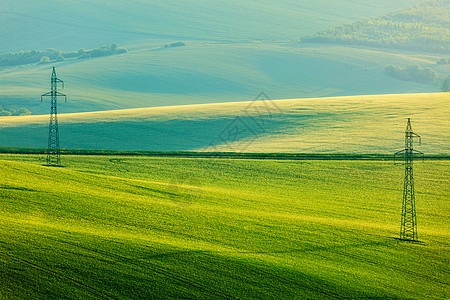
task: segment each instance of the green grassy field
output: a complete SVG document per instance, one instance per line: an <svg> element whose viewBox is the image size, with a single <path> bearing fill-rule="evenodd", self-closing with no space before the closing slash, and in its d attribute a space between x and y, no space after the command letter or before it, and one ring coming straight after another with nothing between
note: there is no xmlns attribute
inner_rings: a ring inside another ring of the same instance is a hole
<svg viewBox="0 0 450 300"><path fill-rule="evenodd" d="M0 39L9 43L0 43L0 53L54 48L63 51L76 51L81 48L90 49L116 42L130 51L126 54L90 59L74 59L48 64L31 64L0 68L0 106L7 110L25 107L35 115L47 113L47 106L39 104L39 96L48 89L51 66L56 66L58 74L66 83L69 102L60 110L68 113L174 105L180 105L252 100L262 89L275 99L286 99L352 95L438 92L443 79L450 73L450 65L436 65L442 55L402 50L366 49L359 47L298 43L299 38L332 27L387 13L410 5L419 4L421 0L381 1L374 3L358 0L333 1L321 0L313 3L285 1L274 3L267 1L228 1L224 3L212 3L202 0L188 2L178 1L170 3L163 1L118 1L112 4L107 1L70 1L62 2L53 0L43 3L27 0L2 2L0 12ZM414 64L432 68L440 78L434 83L422 84L393 79L384 74L384 66L394 64L403 67ZM168 43L186 41L187 47L164 48ZM58 14L53 14L51 8L58 8Z"/></svg>
<svg viewBox="0 0 450 300"><path fill-rule="evenodd" d="M436 92L440 91L439 85L414 83L391 78L384 73L384 67L389 64L404 66L415 64L433 68L443 79L450 72L450 65L437 65L440 55L409 53L392 50L371 50L341 46L323 45L273 44L262 42L236 44L196 41L188 41L186 47L160 50L164 42L157 44L149 42L140 44L126 54L83 60L69 60L48 65L34 64L17 67L0 67L0 81L3 87L0 93L0 106L8 110L26 107L35 115L48 113L48 103L41 104L39 96L49 90L51 67L55 66L59 77L65 81L66 87L63 92L68 95L68 102L60 106L60 112L68 113L175 105L180 105L253 100L262 89L273 99L289 99L334 96Z"/></svg>
<svg viewBox="0 0 450 300"><path fill-rule="evenodd" d="M71 299L106 298L118 299L139 298L204 298L319 299L335 298L444 299L449 297L449 194L449 161L428 161L416 164L415 173L419 237L424 244L399 243L396 239L399 229L402 188L403 167L390 162L374 161L304 161L155 158L112 156L63 156L64 169L43 167L44 156L2 154L0 159L0 197L2 204L0 223L0 298L38 298L45 299L65 297Z"/></svg>
<svg viewBox="0 0 450 300"><path fill-rule="evenodd" d="M395 1L381 0L371 3L360 0L343 0L338 3L331 0L319 0L313 3L283 0L276 3L266 0L257 2L248 0L243 1L231 0L224 2L213 2L202 0L183 1L179 0L169 2L157 0L151 2L140 0L111 2L104 0L98 0L93 3L85 0L65 1L50 0L40 3L30 0L6 1L1 2L0 19L3 25L0 29L0 39L9 42L0 44L0 52L15 50L31 50L30 46L41 48L65 48L72 47L81 48L98 47L97 43L130 42L138 40L158 38L221 41L230 41L267 40L274 41L295 39L306 34L311 34L329 27L355 21L361 18L383 14L387 12L422 2L421 0L401 0ZM57 8L58 14L52 13Z"/></svg>
<svg viewBox="0 0 450 300"><path fill-rule="evenodd" d="M252 100L262 89L275 99L286 99L352 95L438 92L442 81L450 72L450 65L436 65L442 55L402 50L366 49L359 47L298 43L299 38L331 27L390 12L422 1L394 1L381 0L374 3L358 0L333 1L321 0L313 3L285 1L274 3L267 1L230 1L220 3L198 0L187 3L180 1L169 3L162 1L118 1L112 4L107 1L76 1L62 2L53 0L42 3L28 0L4 2L0 10L0 21L7 26L0 27L0 40L9 41L0 45L0 52L53 48L64 51L76 51L81 48L90 49L115 42L129 50L127 54L89 59L74 59L48 64L31 64L0 68L0 106L7 110L25 107L36 115L47 113L48 107L39 103L39 96L49 88L49 79L52 65L56 66L58 74L66 83L69 102L59 109L68 113L162 106L226 102ZM391 79L384 72L384 66L394 64L403 67L414 64L432 68L440 78L434 83L423 84ZM186 41L187 47L164 48L168 43ZM58 15L53 14L51 7L58 7Z"/></svg>
<svg viewBox="0 0 450 300"><path fill-rule="evenodd" d="M203 151L295 153L373 153L390 154L404 147L404 133L406 126L406 118L411 117L413 130L423 137L423 144L418 149L428 154L450 154L449 136L445 134L450 128L448 117L450 110L449 92L428 94L382 95L247 102L162 107L73 114L60 114L59 119L61 142L61 147L71 149L95 149L177 151L188 150ZM1 146L30 147L45 148L47 144L49 115L40 116L0 117L0 130Z"/></svg>

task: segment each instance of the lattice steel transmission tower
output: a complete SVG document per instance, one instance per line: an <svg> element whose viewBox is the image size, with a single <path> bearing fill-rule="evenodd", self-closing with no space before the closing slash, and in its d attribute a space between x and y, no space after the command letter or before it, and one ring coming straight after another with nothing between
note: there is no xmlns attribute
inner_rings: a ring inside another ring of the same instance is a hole
<svg viewBox="0 0 450 300"><path fill-rule="evenodd" d="M422 159L424 155L422 152L413 149L414 138L418 138L419 146L421 143L421 137L413 132L412 130L410 118L408 118L405 134L405 149L399 151L394 154L394 163L397 155L401 155L404 159L405 165L404 186L403 193L402 214L401 219L400 240L418 242L417 225L415 202L413 167L413 161L416 154L422 155Z"/></svg>
<svg viewBox="0 0 450 300"><path fill-rule="evenodd" d="M58 84L61 84L61 87L64 88L64 82L57 78L56 74L55 67L53 67L51 78L51 91L42 95L41 96L41 102L43 101L43 97L49 96L51 99L51 108L50 113L49 132L48 140L47 157L47 166L61 166L60 157L59 133L58 129L57 106L57 97L61 96L65 97L65 101L67 101L66 95L61 93L57 91Z"/></svg>

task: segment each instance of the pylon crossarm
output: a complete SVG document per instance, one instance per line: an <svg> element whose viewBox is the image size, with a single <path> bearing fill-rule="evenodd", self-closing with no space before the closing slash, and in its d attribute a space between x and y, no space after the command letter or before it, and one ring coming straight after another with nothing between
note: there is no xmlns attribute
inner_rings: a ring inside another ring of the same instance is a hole
<svg viewBox="0 0 450 300"><path fill-rule="evenodd" d="M406 149L404 149L399 151L395 153L394 154L394 163L396 163L396 160L397 156L398 156L403 153L406 152Z"/></svg>
<svg viewBox="0 0 450 300"><path fill-rule="evenodd" d="M424 153L420 151L413 149L411 150L416 154L420 155L422 159L423 162L424 160Z"/></svg>
<svg viewBox="0 0 450 300"><path fill-rule="evenodd" d="M66 95L59 92L56 92L55 95L58 96L64 97L65 102L67 102L67 96Z"/></svg>
<svg viewBox="0 0 450 300"><path fill-rule="evenodd" d="M49 93L44 93L46 94L41 95L41 102L43 102L43 97L50 96L51 96L51 93L53 92L47 92Z"/></svg>
<svg viewBox="0 0 450 300"><path fill-rule="evenodd" d="M51 91L51 92L46 93L42 95L41 94L41 98L47 96L52 96L54 94L56 96L62 96L66 97L66 95L56 91L56 92Z"/></svg>
<svg viewBox="0 0 450 300"><path fill-rule="evenodd" d="M48 92L48 93L41 95L41 102L43 101L43 97L46 97L53 96L53 93L54 93L55 96L58 96L65 97L65 102L67 102L67 97L66 95L59 92L52 92Z"/></svg>

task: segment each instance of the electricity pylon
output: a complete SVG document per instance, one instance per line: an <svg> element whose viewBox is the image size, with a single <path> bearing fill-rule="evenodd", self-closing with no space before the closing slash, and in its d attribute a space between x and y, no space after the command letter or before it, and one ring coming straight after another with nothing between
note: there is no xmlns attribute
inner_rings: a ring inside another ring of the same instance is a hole
<svg viewBox="0 0 450 300"><path fill-rule="evenodd" d="M421 143L421 137L413 132L411 125L410 118L408 118L405 134L405 149L399 151L394 154L394 162L397 155L401 155L404 157L405 165L405 171L403 197L401 223L400 236L400 240L418 242L417 225L415 202L413 167L414 154L420 154L423 158L424 154L421 152L413 149L414 138L418 138L419 146Z"/></svg>
<svg viewBox="0 0 450 300"><path fill-rule="evenodd" d="M58 84L61 84L61 87L64 88L64 82L57 78L56 74L55 67L53 67L51 78L51 91L42 95L41 96L41 102L43 101L43 97L50 96L51 100L50 120L49 125L48 147L47 150L47 166L61 166L60 157L59 133L58 129L57 106L57 97L61 96L65 97L65 103L67 100L67 96L57 91Z"/></svg>

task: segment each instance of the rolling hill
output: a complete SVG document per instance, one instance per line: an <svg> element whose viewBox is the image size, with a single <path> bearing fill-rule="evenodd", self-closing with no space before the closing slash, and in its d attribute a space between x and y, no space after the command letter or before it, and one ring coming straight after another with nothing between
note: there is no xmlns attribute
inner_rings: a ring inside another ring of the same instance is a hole
<svg viewBox="0 0 450 300"><path fill-rule="evenodd" d="M14 298L119 299L139 298L194 299L327 299L346 298L369 299L440 299L448 297L449 221L447 213L449 206L449 161L428 161L415 167L419 238L424 244L399 243L396 239L399 230L403 167L390 162L332 161L302 161L198 159L75 156L65 158L65 168L50 168L41 166L44 156L0 155L0 197L2 204L0 223L0 298Z"/></svg>
<svg viewBox="0 0 450 300"><path fill-rule="evenodd" d="M450 65L436 65L440 57L435 55L380 51L334 46L313 45L309 46L285 45L274 46L257 43L242 45L230 45L196 42L187 46L170 49L152 48L148 45L142 50L131 50L126 54L83 60L69 60L49 65L36 64L19 67L6 67L0 70L0 81L3 87L0 92L0 106L7 110L25 107L35 114L46 114L49 106L40 104L39 97L49 89L49 79L52 65L56 66L58 76L65 81L66 87L64 93L68 95L69 102L61 107L61 112L81 112L174 105L195 104L253 100L262 89L273 99L288 99L352 95L433 92L439 91L439 86L394 80L384 73L384 67L388 64L397 64L402 65L419 64L434 68L441 77L446 75Z"/></svg>
<svg viewBox="0 0 450 300"><path fill-rule="evenodd" d="M438 92L440 81L450 73L450 65L436 65L442 57L438 54L416 53L393 50L378 50L328 45L297 43L298 38L331 27L386 13L421 1L380 1L368 3L364 1L336 1L322 0L313 3L280 1L275 4L264 1L229 1L221 3L204 1L177 2L151 1L116 1L113 5L107 1L88 2L84 1L49 1L43 2L23 1L2 1L0 9L0 42L0 52L53 48L63 51L77 51L81 48L90 49L115 42L129 50L127 54L82 60L74 59L48 64L33 64L11 67L0 67L0 106L7 110L24 107L36 115L46 113L46 108L35 101L48 89L50 69L54 64L61 79L65 80L70 101L65 107L65 112L81 112L161 106L243 101L252 100L262 89L274 99L288 99L353 95ZM390 64L404 66L417 64L433 68L441 78L435 83L420 84L391 79L384 72L384 67ZM184 41L187 47L165 48L168 43ZM58 14L52 14L52 8L58 8Z"/></svg>
<svg viewBox="0 0 450 300"><path fill-rule="evenodd" d="M175 39L221 41L237 41L268 40L275 41L295 39L301 35L310 34L329 27L357 20L363 17L374 16L420 2L420 0L404 0L394 1L381 0L369 3L361 0L345 0L337 2L329 0L320 0L313 3L283 0L275 3L268 1L237 0L214 2L203 0L184 1L178 0L170 2L159 0L149 2L144 0L116 1L99 0L94 2L82 0L66 1L51 0L43 2L28 0L5 0L0 3L0 40L9 42L0 44L0 52L53 48L64 50L99 47L99 43L108 44L115 42L128 44L144 39Z"/></svg>
<svg viewBox="0 0 450 300"><path fill-rule="evenodd" d="M160 150L230 151L235 152L351 153L392 153L397 149L403 148L406 118L411 117L414 131L423 136L423 143L421 150L429 154L450 154L448 133L450 128L448 117L450 110L450 93L381 95L269 101L262 99L258 101L148 108L84 113L60 114L61 147L72 149ZM1 146L36 147L47 147L48 115L38 116L0 117L0 132Z"/></svg>
<svg viewBox="0 0 450 300"><path fill-rule="evenodd" d="M446 299L449 295L449 217L450 93L435 93L450 71L450 64L438 53L343 45L298 42L298 37L374 17L424 2L420 0L262 1L247 0L211 1L202 0L182 1L1 0L0 5L0 56L8 52L52 48L48 52L87 50L114 43L127 49L106 57L60 58L56 61L0 67L0 114L24 107L33 113L27 116L0 116L0 152L11 147L45 148L47 144L49 104L38 99L49 90L50 68L55 66L59 78L65 81L68 103L58 103L61 148L86 149L63 155L61 167L45 167L45 154L0 154L0 299L328 299ZM398 241L404 166L381 160L404 147L404 134L407 117L412 119L413 130L422 136L423 145L413 147L433 156L415 167L419 244ZM436 79L427 83L408 82L386 76L385 65L401 71L407 66L419 64L434 74ZM110 155L114 150L185 151L209 152L209 156L170 157L168 151L156 156ZM279 153L302 153L310 160L294 160ZM214 152L228 152L241 160L215 157ZM370 161L344 160L366 154ZM312 160L322 154L328 160ZM165 46L178 42L182 47Z"/></svg>
<svg viewBox="0 0 450 300"><path fill-rule="evenodd" d="M363 45L371 47L392 48L398 48L410 51L423 51L439 53L443 55L450 53L450 21L449 17L450 11L450 1L446 0L432 0L415 6L389 13L383 16L365 19L351 24L347 24L318 32L311 36L302 38L302 41L310 42L331 43L358 45Z"/></svg>

